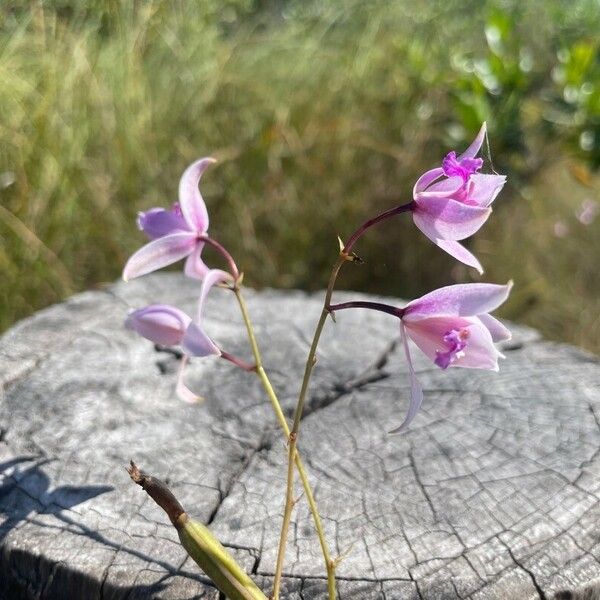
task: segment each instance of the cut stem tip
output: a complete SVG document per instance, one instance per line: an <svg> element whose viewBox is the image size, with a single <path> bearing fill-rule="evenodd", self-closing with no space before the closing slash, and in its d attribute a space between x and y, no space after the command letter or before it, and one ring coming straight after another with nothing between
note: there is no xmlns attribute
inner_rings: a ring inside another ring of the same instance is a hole
<svg viewBox="0 0 600 600"><path fill-rule="evenodd" d="M132 480L143 488L146 492L167 514L173 525L177 527L181 522L180 517L186 513L183 508L172 492L169 489L165 483L139 469L132 459L130 465L126 469Z"/></svg>

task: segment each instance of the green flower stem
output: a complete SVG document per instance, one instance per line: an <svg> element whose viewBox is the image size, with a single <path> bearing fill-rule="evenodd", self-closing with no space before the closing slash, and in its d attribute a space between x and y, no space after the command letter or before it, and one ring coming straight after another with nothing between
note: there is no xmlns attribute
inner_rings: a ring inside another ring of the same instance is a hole
<svg viewBox="0 0 600 600"><path fill-rule="evenodd" d="M281 531L279 541L273 589L273 599L278 600L279 596L282 576L284 563L287 540L287 534L291 519L292 511L290 506L290 511L285 511L281 527ZM293 498L294 476L294 457L298 456L296 451L293 456L288 458L286 485L286 498ZM329 561L325 564L329 565Z"/></svg>
<svg viewBox="0 0 600 600"><path fill-rule="evenodd" d="M331 272L320 317L316 327L311 346L307 359L301 389L295 411L292 429L289 436L288 457L288 483L286 489L286 497L282 530L280 544L280 551L284 554L289 527L290 518L293 505L293 473L290 467L296 455L299 428L312 372L316 359L316 354L322 331L330 311L331 300L337 278L341 268L346 262L361 262L360 258L351 252L353 247L366 231L375 225L399 214L412 211L415 202L409 202L386 211L362 224L348 239L344 245L340 239L340 252L337 260ZM340 558L327 561L328 589L330 600L335 600L336 596L335 583L335 570ZM283 563L283 557L278 557L278 562Z"/></svg>
<svg viewBox="0 0 600 600"><path fill-rule="evenodd" d="M286 537L282 536L280 540L278 559L278 566L281 562L279 578L275 578L273 598L277 600L279 593L284 552L281 552L282 545L285 546L293 502L293 465L290 472L290 465L295 463L310 509L326 566L328 578L328 588L330 600L335 600L336 596L335 569L335 562L331 558L329 548L326 541L322 523L306 470L299 454L294 446L294 451L288 463L288 481L286 495L290 497L290 509L287 513ZM235 286L233 289L241 311L256 364L256 373L260 379L287 440L291 439L291 432L280 404L262 364L262 360L246 304L239 287Z"/></svg>
<svg viewBox="0 0 600 600"><path fill-rule="evenodd" d="M352 259L342 251L331 273L321 313L313 338L310 350L307 359L300 393L295 411L292 429L289 435L288 456L288 482L286 490L286 497L282 530L279 549L282 555L278 557L278 563L283 561L293 503L293 482L290 476L290 464L292 464L297 453L298 432L312 371L316 360L316 353L321 334L327 318L330 314L328 309L339 272L344 263ZM330 600L336 600L335 570L337 565L337 561L328 559L326 564L327 568L328 592Z"/></svg>

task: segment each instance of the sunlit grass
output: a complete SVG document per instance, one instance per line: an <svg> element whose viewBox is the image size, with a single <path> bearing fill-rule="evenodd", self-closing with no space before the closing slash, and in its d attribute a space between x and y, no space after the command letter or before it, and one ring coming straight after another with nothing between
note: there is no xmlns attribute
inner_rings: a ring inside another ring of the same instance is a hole
<svg viewBox="0 0 600 600"><path fill-rule="evenodd" d="M557 52L580 39L585 52L594 52L594 33L600 25L594 1L548 2L545 21L528 3L512 2L362 2L142 2L58 2L16 3L0 10L0 328L45 305L117 277L128 254L143 242L133 223L137 210L174 201L179 174L191 160L213 154L221 163L204 177L202 189L211 213L211 231L233 251L252 286L321 288L336 250L336 240L371 213L408 198L414 179L453 147L461 148L485 118L490 126L494 167L509 173L511 184L499 200L496 212L474 243L492 279L514 278L517 284L509 316L535 325L549 335L599 350L599 219L584 228L573 215L583 194L598 199L594 187L582 187L565 171L563 154L584 173L591 163L577 149L578 137L589 121L589 94L566 108L547 98L561 98ZM347 269L342 285L369 291L412 297L434 286L472 277L419 236L406 220L388 224L359 246L370 267ZM572 221L569 236L556 238L553 224L560 219ZM570 78L587 77L589 71L567 63ZM559 182L548 185L555 161L561 165Z"/></svg>

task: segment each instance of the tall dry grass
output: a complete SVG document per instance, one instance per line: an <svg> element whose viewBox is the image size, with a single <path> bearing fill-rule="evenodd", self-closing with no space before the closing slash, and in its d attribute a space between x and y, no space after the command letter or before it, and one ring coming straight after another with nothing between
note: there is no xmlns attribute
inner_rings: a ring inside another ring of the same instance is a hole
<svg viewBox="0 0 600 600"><path fill-rule="evenodd" d="M180 171L197 156L213 154L220 165L204 178L202 189L211 213L211 231L235 252L250 284L262 286L321 288L336 248L336 235L348 233L363 218L409 196L414 179L450 149L466 144L481 120L488 119L494 167L509 174L511 183L498 202L496 213L473 243L493 278L517 280L508 316L540 326L548 335L599 350L600 281L598 274L600 219L583 227L574 215L583 198L599 199L591 172L598 147L579 143L581 136L597 127L594 99L598 97L597 33L600 19L593 0L546 1L543 19L534 4L514 0L423 2L273 2L71 1L7 2L0 11L0 329L42 306L117 277L126 258L142 241L133 224L137 210L174 201ZM347 270L343 286L410 297L434 286L474 276L438 252L404 220L384 225L359 248L370 267ZM554 226L559 219L569 221L570 235L557 239ZM567 86L582 91L585 82L593 88L565 101Z"/></svg>

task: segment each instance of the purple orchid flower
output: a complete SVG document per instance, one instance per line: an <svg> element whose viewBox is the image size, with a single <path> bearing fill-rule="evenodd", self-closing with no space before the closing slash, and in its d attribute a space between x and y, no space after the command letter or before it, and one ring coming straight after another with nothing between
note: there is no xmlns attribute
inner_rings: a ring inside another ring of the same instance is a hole
<svg viewBox="0 0 600 600"><path fill-rule="evenodd" d="M138 226L152 240L130 257L123 271L123 279L126 281L147 274L187 257L184 270L186 275L200 279L204 278L209 270L200 257L206 241L209 219L206 206L198 188L200 178L209 166L217 161L212 158L202 158L189 166L182 175L179 185L179 201L171 209L155 208L138 214Z"/></svg>
<svg viewBox="0 0 600 600"><path fill-rule="evenodd" d="M493 344L511 338L508 328L488 313L499 307L508 297L512 285L511 281L506 285L500 285L479 283L454 285L441 288L411 302L401 312L401 334L408 364L411 383L411 394L408 412L404 422L390 433L396 433L406 429L420 408L423 397L422 388L415 374L407 341L408 336L439 368L458 367L484 369L498 371L498 358L503 357Z"/></svg>
<svg viewBox="0 0 600 600"><path fill-rule="evenodd" d="M442 166L428 171L419 178L414 187L412 208L414 224L437 245L458 260L483 272L482 266L474 255L465 248L459 241L473 235L485 222L491 213L491 205L505 184L506 177L501 175L477 173L483 165L483 160L476 157L481 147L486 134L486 125L484 122L478 134L465 152L458 156L452 151L443 159Z"/></svg>
<svg viewBox="0 0 600 600"><path fill-rule="evenodd" d="M503 357L493 344L511 338L509 330L499 321L489 314L506 300L512 286L511 282L505 285L479 283L454 285L441 288L412 301L404 309L379 303L362 301L344 303L330 306L330 312L348 308L368 308L392 314L400 319L400 333L407 360L410 379L410 401L407 414L402 424L389 433L397 433L407 428L419 410L423 399L423 392L414 370L408 343L408 337L440 368L459 367L498 371L498 358Z"/></svg>
<svg viewBox="0 0 600 600"><path fill-rule="evenodd" d="M166 345L181 345L184 353L179 371L176 390L179 397L188 402L196 402L201 399L186 386L183 379L184 370L191 357L203 357L212 355L221 356L222 352L204 331L202 327L202 320L204 305L208 292L215 284L233 280L230 274L220 270L215 269L207 271L206 276L203 281L198 304L198 313L196 321L192 320L186 313L173 306L165 304L156 304L132 311L128 316L125 322L126 328L133 330L143 337L157 344Z"/></svg>

